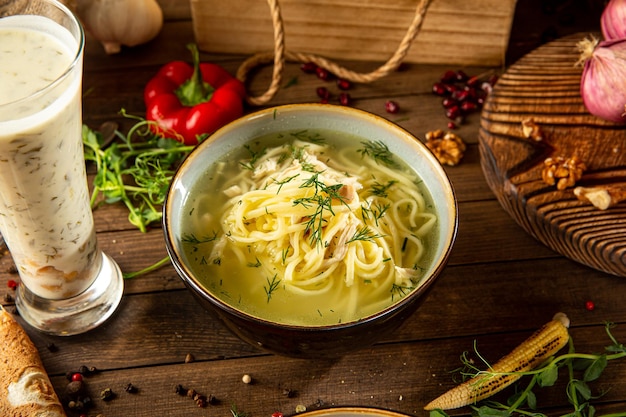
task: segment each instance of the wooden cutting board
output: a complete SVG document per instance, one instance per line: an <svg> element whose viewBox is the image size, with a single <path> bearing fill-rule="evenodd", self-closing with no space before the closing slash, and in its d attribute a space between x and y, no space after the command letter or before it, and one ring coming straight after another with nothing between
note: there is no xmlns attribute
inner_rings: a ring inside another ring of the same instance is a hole
<svg viewBox="0 0 626 417"><path fill-rule="evenodd" d="M573 191L575 186L594 187L617 186L626 189L626 126L604 121L588 113L583 104L579 90L582 67L574 65L579 57L576 44L588 34L577 34L557 40L540 47L519 60L502 75L485 104L482 112L479 138L481 165L488 184L505 210L531 235L560 254L598 270L622 277L626 277L626 201L604 211L577 199ZM545 158L568 157L576 156L587 166L581 179L573 186L560 191L542 180ZM543 140L538 142L526 137L522 130L522 120L533 118L543 134Z"/></svg>

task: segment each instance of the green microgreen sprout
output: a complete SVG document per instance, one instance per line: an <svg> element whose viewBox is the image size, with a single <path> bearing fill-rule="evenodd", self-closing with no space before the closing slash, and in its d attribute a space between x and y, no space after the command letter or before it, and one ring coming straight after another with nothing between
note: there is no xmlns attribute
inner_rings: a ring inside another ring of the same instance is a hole
<svg viewBox="0 0 626 417"><path fill-rule="evenodd" d="M599 397L593 395L592 390L589 383L598 379L607 367L609 362L621 359L626 357L626 347L615 339L611 331L614 324L606 322L605 330L612 343L605 347L605 353L581 353L575 351L573 339L570 337L568 344L568 352L552 358L533 370L521 372L523 376L531 378L525 386L520 387L521 379L516 388L515 393L510 396L505 404L497 401L489 400L484 400L472 406L472 417L508 417L516 415L539 417L544 417L547 415L538 411L537 397L535 393L535 388L547 388L555 385L559 376L559 371L563 369L567 376L566 397L572 408L569 412L559 417L626 417L626 412L603 414L597 414L596 410L591 401ZM479 374L500 375L489 370L481 371L469 358L466 351L461 356L462 365L461 374L464 379L473 377ZM445 411L439 409L430 411L430 417L450 417ZM490 365L481 357L474 343L474 351L483 363Z"/></svg>

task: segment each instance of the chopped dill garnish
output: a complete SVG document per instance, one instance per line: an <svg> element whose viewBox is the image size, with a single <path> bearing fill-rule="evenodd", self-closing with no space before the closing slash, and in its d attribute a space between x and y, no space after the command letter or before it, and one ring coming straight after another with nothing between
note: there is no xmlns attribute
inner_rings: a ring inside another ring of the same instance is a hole
<svg viewBox="0 0 626 417"><path fill-rule="evenodd" d="M415 286L405 286L401 285L393 284L391 290L390 290L392 298L392 301L394 301L396 296L399 296L399 298L403 298L404 297L413 290L415 289Z"/></svg>
<svg viewBox="0 0 626 417"><path fill-rule="evenodd" d="M214 231L212 236L207 236L200 238L199 238L194 234L192 233L188 234L184 234L182 237L182 242L189 244L197 245L206 243L214 241L217 239L217 233L218 232Z"/></svg>
<svg viewBox="0 0 626 417"><path fill-rule="evenodd" d="M314 173L311 177L302 183L301 188L313 188L315 192L313 196L300 198L293 200L293 205L301 205L306 208L313 208L313 213L307 217L305 232L310 234L310 239L313 244L323 246L322 238L323 228L327 222L324 218L324 213L334 214L332 203L334 199L339 201L347 206L343 196L339 195L339 191L343 186L343 184L325 185L319 178L319 173Z"/></svg>
<svg viewBox="0 0 626 417"><path fill-rule="evenodd" d="M317 144L321 144L325 143L326 139L318 132L311 132L305 129L300 131L290 133L291 136L299 140L305 141Z"/></svg>
<svg viewBox="0 0 626 417"><path fill-rule="evenodd" d="M363 157L367 155L374 159L378 163L390 167L399 167L398 163L393 159L393 155L385 143L381 141L373 141L371 142L361 142L364 147L363 149L359 149L358 151Z"/></svg>
<svg viewBox="0 0 626 417"><path fill-rule="evenodd" d="M261 266L261 262L257 257L255 263L251 263L251 262L247 264L248 267L252 267L257 268Z"/></svg>
<svg viewBox="0 0 626 417"><path fill-rule="evenodd" d="M263 287L266 293L267 297L268 304L275 290L278 289L279 285L281 281L282 280L278 279L277 274L275 274L270 281L270 280L271 279L267 278L266 279L268 285Z"/></svg>
<svg viewBox="0 0 626 417"><path fill-rule="evenodd" d="M366 226L357 230L351 239L347 240L346 244L356 241L372 241L383 236L379 234L375 234L368 226Z"/></svg>
<svg viewBox="0 0 626 417"><path fill-rule="evenodd" d="M395 180L390 180L385 184L381 184L377 182L375 182L372 186L370 190L371 195L382 197L384 198L388 196L388 191L391 186L397 183L397 181Z"/></svg>
<svg viewBox="0 0 626 417"><path fill-rule="evenodd" d="M254 151L247 143L244 147L250 153L250 157L249 161L245 162L240 162L240 165L244 168L250 170L254 170L255 166L256 163L261 156L265 153L265 149L262 150L258 152Z"/></svg>
<svg viewBox="0 0 626 417"><path fill-rule="evenodd" d="M283 185L288 183L299 176L299 174L296 174L292 176L279 181L280 180L277 180L273 179L274 183L278 185L278 189L276 193L277 194L279 193L282 188Z"/></svg>

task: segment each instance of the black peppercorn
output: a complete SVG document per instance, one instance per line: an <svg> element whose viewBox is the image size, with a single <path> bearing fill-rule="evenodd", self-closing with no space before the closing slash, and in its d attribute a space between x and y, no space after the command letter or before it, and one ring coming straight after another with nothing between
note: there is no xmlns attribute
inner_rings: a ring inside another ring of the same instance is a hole
<svg viewBox="0 0 626 417"><path fill-rule="evenodd" d="M137 387L135 387L132 383L128 383L125 388L125 391L129 393L137 393L138 391Z"/></svg>
<svg viewBox="0 0 626 417"><path fill-rule="evenodd" d="M85 388L84 383L81 381L72 381L67 384L66 389L66 394L70 397L76 397L80 395L84 392Z"/></svg>

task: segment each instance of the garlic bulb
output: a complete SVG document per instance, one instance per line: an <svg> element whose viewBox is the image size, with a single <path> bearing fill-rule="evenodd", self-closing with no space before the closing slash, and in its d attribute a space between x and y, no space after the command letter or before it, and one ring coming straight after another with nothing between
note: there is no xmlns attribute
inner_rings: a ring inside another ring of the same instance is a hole
<svg viewBox="0 0 626 417"><path fill-rule="evenodd" d="M85 28L98 40L102 43L107 54L119 53L122 45L130 47L145 43L157 36L163 26L163 12L156 0L76 0L76 11Z"/></svg>

